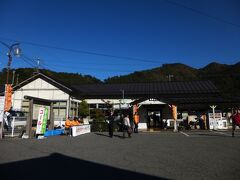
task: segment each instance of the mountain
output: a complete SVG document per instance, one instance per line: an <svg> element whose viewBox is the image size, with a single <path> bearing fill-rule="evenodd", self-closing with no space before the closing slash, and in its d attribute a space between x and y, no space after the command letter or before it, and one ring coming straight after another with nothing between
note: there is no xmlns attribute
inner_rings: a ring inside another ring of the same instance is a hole
<svg viewBox="0 0 240 180"><path fill-rule="evenodd" d="M52 71L43 69L39 71L41 72L52 78L60 81L64 83L69 85L74 84L74 85L85 84L102 83L102 81L96 78L89 75L83 75L76 73L55 72L53 71ZM9 72L10 77L9 78L9 82L12 82L13 79L12 76L14 70L15 72L14 84L22 82L24 80L25 80L33 75L36 70L37 69L31 68L20 68L18 69L11 69L10 74ZM6 80L7 69L2 69L4 70L0 71L0 84L5 84Z"/></svg>
<svg viewBox="0 0 240 180"><path fill-rule="evenodd" d="M104 83L119 83L142 82L166 81L178 81L201 80L209 80L213 81L216 86L224 93L227 95L236 96L234 95L240 96L240 62L234 65L229 65L213 62L202 68L198 69L182 64L178 63L174 64L165 64L160 67L149 70L141 71L132 73L128 75L120 76L115 76L111 78L106 79Z"/></svg>
<svg viewBox="0 0 240 180"><path fill-rule="evenodd" d="M104 80L104 83L120 83L145 82L168 81L178 81L201 80L211 80L218 88L220 90L227 95L236 96L240 96L240 62L233 65L229 65L213 62L202 68L198 69L182 64L178 63L170 64L164 64L160 67L148 70L140 71L135 72L127 75L121 76L115 76ZM41 72L49 76L66 84L71 85L89 84L98 83L103 83L102 81L96 78L89 75L83 75L76 73L55 72L48 70L41 70ZM19 83L29 77L32 76L36 69L28 68L19 68L19 69L12 69L10 73L10 82L12 82L12 74L13 70L15 71L15 85L18 77L18 81ZM3 69L0 73L0 84L5 84L6 80L6 69Z"/></svg>
<svg viewBox="0 0 240 180"><path fill-rule="evenodd" d="M215 83L215 84L218 88L220 90L226 94L234 96L240 96L240 63L237 63L233 65L229 65L216 63L210 63L210 64L203 68L198 70L198 77L201 79L206 80L210 80Z"/></svg>
<svg viewBox="0 0 240 180"><path fill-rule="evenodd" d="M186 65L178 63L174 64L165 64L160 67L149 70L135 72L128 75L120 76L116 76L105 80L105 83L121 83L140 82L145 82L164 81L169 81L169 79L176 81L193 80L198 79L197 74L197 69L195 69Z"/></svg>

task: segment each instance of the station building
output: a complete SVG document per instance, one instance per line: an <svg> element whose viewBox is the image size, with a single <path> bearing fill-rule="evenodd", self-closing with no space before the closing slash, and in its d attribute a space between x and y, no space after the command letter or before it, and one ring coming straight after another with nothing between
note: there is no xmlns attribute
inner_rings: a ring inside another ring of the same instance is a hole
<svg viewBox="0 0 240 180"><path fill-rule="evenodd" d="M192 113L197 112L205 113L211 111L211 105L216 105L218 109L225 110L240 104L240 98L229 98L224 97L214 84L210 81L195 81L173 82L162 82L140 83L110 84L94 84L72 85L67 85L59 80L57 80L41 73L37 73L19 84L13 87L12 104L12 109L23 111L29 113L30 105L30 99L33 98L40 101L37 103L33 104L33 113L32 118L37 120L38 110L42 105L42 102L51 102L51 106L53 114L52 118L56 121L60 119L64 120L68 117L79 116L79 105L83 99L89 104L89 110L97 108L100 109L107 110L108 104L112 104L115 109L128 109L131 113L135 107L137 108L140 116L140 122L144 127L152 113L158 116L158 121L157 126L161 128L163 127L163 122L173 119L171 106L173 105L177 107L177 119L182 119ZM156 126L156 124L149 123L148 126ZM46 104L47 105L50 109L50 105Z"/></svg>

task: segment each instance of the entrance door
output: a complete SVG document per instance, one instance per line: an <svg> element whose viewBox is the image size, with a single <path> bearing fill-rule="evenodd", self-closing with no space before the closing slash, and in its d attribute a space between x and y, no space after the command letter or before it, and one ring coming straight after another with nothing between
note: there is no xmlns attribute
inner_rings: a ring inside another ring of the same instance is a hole
<svg viewBox="0 0 240 180"><path fill-rule="evenodd" d="M150 128L161 128L162 130L163 126L162 115L161 111L149 110L148 110L147 127Z"/></svg>

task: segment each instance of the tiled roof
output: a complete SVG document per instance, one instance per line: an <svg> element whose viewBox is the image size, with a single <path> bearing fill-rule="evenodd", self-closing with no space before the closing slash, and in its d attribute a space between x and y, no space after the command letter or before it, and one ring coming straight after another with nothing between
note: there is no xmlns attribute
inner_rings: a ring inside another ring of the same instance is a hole
<svg viewBox="0 0 240 180"><path fill-rule="evenodd" d="M215 85L210 81L187 81L189 82L183 81L185 82L166 82L144 83L138 83L116 84L100 84L78 85L72 87L77 91L79 96L86 97L95 97L95 98L99 96L122 96L122 92L124 89L124 94L127 98L127 96L135 98L136 97L140 97L148 95L174 95L179 94L177 95L200 94L206 94L219 93L219 92Z"/></svg>

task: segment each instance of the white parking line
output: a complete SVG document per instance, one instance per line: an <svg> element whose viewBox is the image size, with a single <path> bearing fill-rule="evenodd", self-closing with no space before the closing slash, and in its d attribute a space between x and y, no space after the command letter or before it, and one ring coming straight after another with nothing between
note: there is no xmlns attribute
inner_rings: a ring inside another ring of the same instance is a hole
<svg viewBox="0 0 240 180"><path fill-rule="evenodd" d="M180 133L188 137L189 135L188 134L181 131L180 132Z"/></svg>
<svg viewBox="0 0 240 180"><path fill-rule="evenodd" d="M211 131L211 132L224 135L229 136L231 135L228 134L223 132L215 131Z"/></svg>

